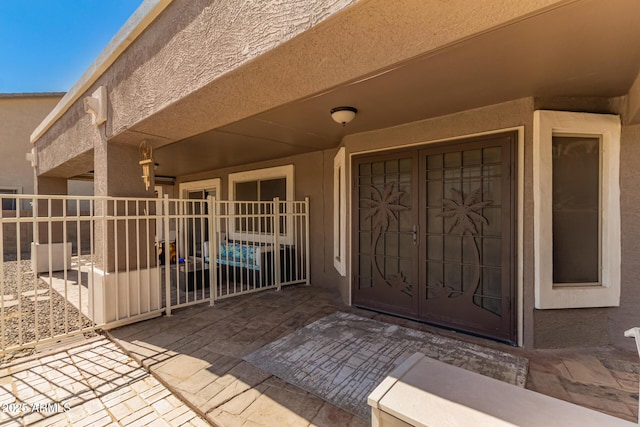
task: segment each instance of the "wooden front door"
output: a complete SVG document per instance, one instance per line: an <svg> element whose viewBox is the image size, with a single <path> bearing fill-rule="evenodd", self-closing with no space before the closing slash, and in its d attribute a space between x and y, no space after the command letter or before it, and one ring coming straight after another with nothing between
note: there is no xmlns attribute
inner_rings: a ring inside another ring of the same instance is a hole
<svg viewBox="0 0 640 427"><path fill-rule="evenodd" d="M515 342L515 290L514 267L515 256L514 181L511 172L514 161L516 134L510 133L404 151L356 157L353 164L354 185L353 196L353 304L417 319L510 342Z"/></svg>

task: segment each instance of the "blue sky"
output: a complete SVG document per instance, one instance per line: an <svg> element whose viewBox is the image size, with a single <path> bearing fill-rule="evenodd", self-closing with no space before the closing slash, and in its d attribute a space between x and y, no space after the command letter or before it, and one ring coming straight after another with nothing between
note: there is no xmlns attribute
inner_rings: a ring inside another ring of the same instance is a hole
<svg viewBox="0 0 640 427"><path fill-rule="evenodd" d="M45 92L67 92L95 59L142 2L144 0L0 0L0 93Z"/></svg>

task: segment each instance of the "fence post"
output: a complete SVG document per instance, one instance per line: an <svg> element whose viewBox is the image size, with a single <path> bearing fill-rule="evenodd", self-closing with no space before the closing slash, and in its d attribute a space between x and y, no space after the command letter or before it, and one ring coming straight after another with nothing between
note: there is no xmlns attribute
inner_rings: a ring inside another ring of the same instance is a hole
<svg viewBox="0 0 640 427"><path fill-rule="evenodd" d="M274 206L273 210L274 214L274 224L273 228L274 234L274 247L273 251L274 255L274 267L275 283L277 287L277 291L280 291L281 287L281 277L280 246L280 203L279 196L273 199Z"/></svg>
<svg viewBox="0 0 640 427"><path fill-rule="evenodd" d="M169 198L168 194L164 194L163 213L163 227L164 225L163 237L164 243L163 254L165 261L164 265L165 281L165 306L166 308L165 313L169 318L171 315L171 295L170 254L170 243L168 242L170 230L169 229Z"/></svg>
<svg viewBox="0 0 640 427"><path fill-rule="evenodd" d="M303 216L305 223L305 256L306 268L305 272L306 280L306 285L309 286L310 284L310 237L309 213L309 199L308 195L305 199L304 207L305 211Z"/></svg>
<svg viewBox="0 0 640 427"><path fill-rule="evenodd" d="M218 216L216 198L209 195L208 198L208 217L209 225L208 229L209 231L208 235L209 271L210 293L210 306L214 306L217 293L217 266L216 262L217 258L217 250L218 244L217 239L219 227L217 221L217 214Z"/></svg>

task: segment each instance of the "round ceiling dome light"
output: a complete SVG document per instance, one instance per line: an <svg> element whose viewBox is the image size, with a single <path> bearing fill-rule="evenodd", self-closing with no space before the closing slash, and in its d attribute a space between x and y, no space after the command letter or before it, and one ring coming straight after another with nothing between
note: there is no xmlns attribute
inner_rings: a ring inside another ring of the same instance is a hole
<svg viewBox="0 0 640 427"><path fill-rule="evenodd" d="M330 112L332 119L336 122L344 126L355 118L357 112L356 108L348 106L341 106L333 108Z"/></svg>

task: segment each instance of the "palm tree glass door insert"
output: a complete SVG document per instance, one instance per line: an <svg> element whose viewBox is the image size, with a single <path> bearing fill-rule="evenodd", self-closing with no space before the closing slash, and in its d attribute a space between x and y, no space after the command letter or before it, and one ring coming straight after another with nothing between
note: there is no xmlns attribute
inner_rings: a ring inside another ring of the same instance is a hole
<svg viewBox="0 0 640 427"><path fill-rule="evenodd" d="M356 284L353 294L354 304L407 316L452 328L511 342L515 342L513 262L515 258L512 169L515 134L505 134L414 151L413 155L405 153L405 159L415 170L396 180L386 169L390 160L366 163L367 158L356 160L359 175L358 190L359 217L354 219L354 228L358 235L354 245L359 263L354 265ZM376 163L385 165L385 173L380 175L372 171ZM397 242L397 262L393 263L396 247L388 241ZM366 285L373 289L378 287L377 299Z"/></svg>

